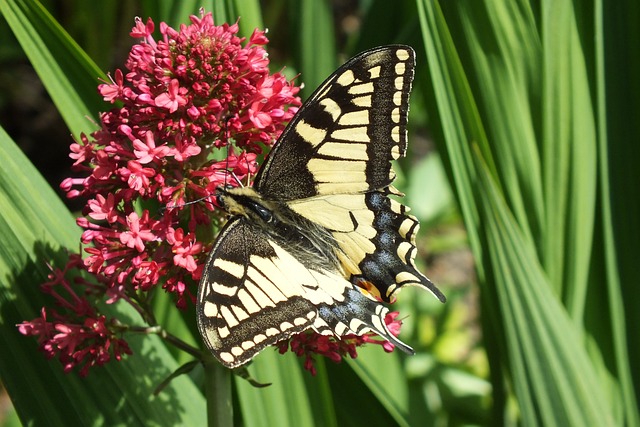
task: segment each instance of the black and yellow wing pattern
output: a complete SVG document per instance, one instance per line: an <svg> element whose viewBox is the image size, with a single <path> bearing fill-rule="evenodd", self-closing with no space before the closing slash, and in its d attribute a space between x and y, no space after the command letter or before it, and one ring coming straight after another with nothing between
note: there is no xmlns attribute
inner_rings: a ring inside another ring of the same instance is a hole
<svg viewBox="0 0 640 427"><path fill-rule="evenodd" d="M232 216L221 232L206 262L198 293L197 316L199 329L208 348L226 367L236 367L249 361L263 348L307 329L338 337L374 332L407 352L413 351L389 332L384 321L388 308L382 303L392 301L395 293L405 285L422 286L444 302L444 295L413 265L416 253L415 238L419 225L417 219L407 213L409 209L388 195L402 195L391 185L395 177L391 162L405 155L407 143L406 129L410 92L415 63L413 50L409 46L391 45L369 50L351 59L329 77L300 109L274 146L257 175L252 188L218 189L217 201Z"/></svg>

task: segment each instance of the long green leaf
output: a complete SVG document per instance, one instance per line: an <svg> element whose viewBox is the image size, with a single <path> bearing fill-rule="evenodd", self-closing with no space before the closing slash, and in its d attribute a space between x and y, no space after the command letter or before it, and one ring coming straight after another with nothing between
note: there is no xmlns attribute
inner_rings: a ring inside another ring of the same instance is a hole
<svg viewBox="0 0 640 427"><path fill-rule="evenodd" d="M52 99L72 134L77 136L82 132L89 133L96 128L86 116L95 116L100 109L104 109L104 105L96 91L97 79L106 77L51 16L36 0L0 0L0 9Z"/></svg>
<svg viewBox="0 0 640 427"><path fill-rule="evenodd" d="M581 330L576 328L563 306L550 293L551 286L537 259L534 246L526 239L509 213L487 171L480 174L482 181L479 187L479 197L482 201L483 222L486 226L490 260L499 299L496 303L502 308L510 363L514 371L513 381L516 393L520 398L523 419L527 425L587 425L593 423L597 425L615 425L609 398L600 385L599 378L583 345ZM530 396L530 403L521 398L526 395Z"/></svg>
<svg viewBox="0 0 640 427"><path fill-rule="evenodd" d="M302 375L308 375L300 369L295 356L291 353L281 356L271 349L266 349L253 362L249 368L252 377L259 382L272 384L266 388L255 388L246 381L237 377L236 384L239 396L243 419L246 425L255 426L311 426L316 425Z"/></svg>
<svg viewBox="0 0 640 427"><path fill-rule="evenodd" d="M564 300L571 315L579 322L583 317L584 305L591 253L595 211L596 173L596 136L592 102L590 94L585 55L579 37L575 13L572 3L567 1L556 2L550 1L543 7L542 20L542 44L543 60L541 157L544 168L543 179L545 216L540 253L544 268L554 289Z"/></svg>
<svg viewBox="0 0 640 427"><path fill-rule="evenodd" d="M523 422L580 426L592 417L606 424L614 421L613 402L617 393L610 394L599 391L596 400L592 388L597 388L604 369L593 347L587 348L581 323L590 261L595 203L594 154L593 126L584 53L578 49L575 39L575 16L567 4L545 8L543 14L555 24L543 27L547 33L539 37L535 15L528 3L461 2L447 5L456 36L455 43L444 15L437 2L418 1L431 76L444 138L444 149L479 268L488 345L498 412L506 402L505 392L512 386L518 401ZM568 32L567 40L558 41L552 36L560 31ZM553 68L554 73L535 73L543 65ZM581 106L569 105L557 97L568 97ZM560 300L567 301L572 323ZM508 382L498 374L503 370L509 371ZM546 252L554 244L555 259ZM541 269L541 264L550 270L551 277ZM483 158L480 165L471 159Z"/></svg>
<svg viewBox="0 0 640 427"><path fill-rule="evenodd" d="M358 358L350 362L350 366L367 387L376 397L380 403L399 425L409 425L407 418L409 413L408 385L400 361L400 357L397 353L389 354L385 353L381 348L375 346L360 349Z"/></svg>
<svg viewBox="0 0 640 427"><path fill-rule="evenodd" d="M640 337L634 326L640 323L640 315L636 305L640 275L637 260L637 243L640 239L640 188L632 183L640 182L640 170L637 166L637 160L640 156L640 145L629 143L640 134L640 123L634 119L640 112L640 83L636 77L640 71L640 59L633 53L640 44L640 32L636 23L640 17L640 3L630 0L615 8L607 7L606 2L599 1L594 4L595 65L596 108L598 129L599 207L600 220L593 259L595 267L592 283L603 282L607 284L606 293L591 293L588 303L588 314L605 312L609 314L611 324L601 322L600 316L587 316L587 322L601 342L612 342L602 347L611 348L610 364L614 366L620 382L623 409L630 425L640 425L640 415L637 409L640 405L638 390L633 390L640 385L640 369L631 369L630 361L640 359Z"/></svg>
<svg viewBox="0 0 640 427"><path fill-rule="evenodd" d="M304 0L300 1L290 2L295 14L294 23L296 23L294 33L298 34L295 59L302 74L301 78L304 83L303 98L308 97L336 68L338 64L336 62L337 56L335 47L334 28L331 12L331 6L327 0Z"/></svg>
<svg viewBox="0 0 640 427"><path fill-rule="evenodd" d="M405 416L396 408L392 408L395 399L387 395L395 391L392 385L387 391L383 384L375 384L380 377L374 378L367 378L361 374L369 372L354 369L352 364L339 363L341 364L327 363L327 369L335 401L336 415L340 425L377 425L392 426L396 425L403 426L408 425ZM377 369L382 370L386 365L378 365ZM380 349L372 349L380 351Z"/></svg>
<svg viewBox="0 0 640 427"><path fill-rule="evenodd" d="M239 26L240 26L239 32L241 36L249 37L255 28L264 29L264 25L262 19L262 14L258 0L243 1L241 0L222 0L212 2L214 19L217 24L221 24L225 22L233 24L240 18Z"/></svg>
<svg viewBox="0 0 640 427"><path fill-rule="evenodd" d="M486 159L494 164L494 173L499 175L500 183L512 209L523 229L532 238L538 238L543 221L542 166L539 161L536 131L538 113L530 101L539 89L534 75L539 72L541 48L533 15L525 6L518 7L513 3L475 2L447 4L452 9L447 16L451 18L447 22L458 36L455 54L461 58L463 68L470 66L474 72L464 74L474 101L465 100L461 108L470 108L469 103L477 103L477 112L468 111L474 116L467 119L466 127L476 126L483 131L479 136L476 131L472 134ZM475 119L480 123L473 126ZM452 74L459 72L451 69ZM443 49L452 49L444 45ZM462 92L459 97L466 96Z"/></svg>
<svg viewBox="0 0 640 427"><path fill-rule="evenodd" d="M58 361L46 361L33 339L19 334L15 325L38 316L40 307L46 303L38 285L47 281L48 272L44 261L52 261L60 265L66 256L66 249L77 250L79 231L70 213L37 171L4 132L0 130L0 155L4 160L0 173L0 203L3 207L0 217L0 233L3 243L0 250L0 346L2 353L0 360L0 374L23 423L37 425L167 425L168 420L171 424L202 425L205 413L204 400L200 391L187 377L176 378L158 398L152 397L153 389L178 366L159 338L132 339L131 345L135 355L127 358L122 362L113 362L102 368L97 368L84 380L74 373L64 374ZM136 321L135 313L125 307L106 307L107 314Z"/></svg>

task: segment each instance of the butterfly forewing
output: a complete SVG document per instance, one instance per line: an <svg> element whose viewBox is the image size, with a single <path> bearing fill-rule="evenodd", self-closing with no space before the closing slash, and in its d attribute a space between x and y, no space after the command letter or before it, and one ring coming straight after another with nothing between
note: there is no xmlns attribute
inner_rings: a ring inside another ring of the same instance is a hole
<svg viewBox="0 0 640 427"><path fill-rule="evenodd" d="M341 336L352 334L359 335L374 331L410 353L411 349L395 338L384 323L387 308L366 297L336 271L313 269L308 268L296 255L263 231L242 218L233 219L224 229L205 266L198 296L197 312L199 329L208 347L225 366L234 367L245 363L266 346L271 345L307 329L312 329L322 334Z"/></svg>
<svg viewBox="0 0 640 427"><path fill-rule="evenodd" d="M390 184L394 177L390 161L404 155L406 148L406 128L410 91L414 67L414 54L412 49L406 46L385 46L362 53L349 61L324 82L301 108L285 130L256 177L254 186L261 195L268 199L284 201L295 200L326 194L363 192L383 188Z"/></svg>
<svg viewBox="0 0 640 427"><path fill-rule="evenodd" d="M228 223L222 231L206 263L200 285L197 303L197 312L199 329L208 347L224 365L233 367L248 361L264 347L311 327L316 317L316 307L301 295L305 292L298 283L290 282L281 270L282 266L274 249L259 229L239 217Z"/></svg>

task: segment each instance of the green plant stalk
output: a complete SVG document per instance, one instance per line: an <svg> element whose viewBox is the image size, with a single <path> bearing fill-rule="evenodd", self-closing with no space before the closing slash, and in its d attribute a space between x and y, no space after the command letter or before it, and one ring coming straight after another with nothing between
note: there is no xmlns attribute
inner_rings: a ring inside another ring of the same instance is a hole
<svg viewBox="0 0 640 427"><path fill-rule="evenodd" d="M205 391L207 411L207 425L210 427L228 427L233 426L233 411L232 400L231 377L231 371L223 366L207 352L204 357L205 383Z"/></svg>
<svg viewBox="0 0 640 427"><path fill-rule="evenodd" d="M627 342L627 327L625 323L625 309L623 289L618 261L621 259L616 246L614 225L617 218L613 215L614 203L601 203L602 227L602 237L604 249L604 264L611 317L612 331L611 336L612 346L615 350L615 361L620 387L625 415L630 425L640 425L640 415L637 409L638 398L635 393L629 357L633 343ZM606 79L608 71L606 65L605 20L607 19L603 1L596 1L595 6L595 14L594 25L596 37L596 58L597 88L598 152L600 173L598 177L600 186L601 200L612 201L615 196L612 192L611 186L616 183L611 178L609 152L611 148L609 144L607 113L607 95Z"/></svg>

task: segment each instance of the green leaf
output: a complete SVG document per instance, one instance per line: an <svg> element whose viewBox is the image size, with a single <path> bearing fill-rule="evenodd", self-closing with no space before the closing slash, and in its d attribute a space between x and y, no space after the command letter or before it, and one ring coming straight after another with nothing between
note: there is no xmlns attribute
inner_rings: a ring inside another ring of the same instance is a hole
<svg viewBox="0 0 640 427"><path fill-rule="evenodd" d="M523 420L527 424L556 425L616 425L608 397L601 388L598 375L583 344L582 331L576 327L565 309L550 291L552 287L539 263L532 242L526 240L502 200L486 169L479 163L480 176L479 197L483 200L482 211L486 231L487 241L498 301L494 301L500 308L505 329L506 346L513 375L514 388L521 407Z"/></svg>
<svg viewBox="0 0 640 427"><path fill-rule="evenodd" d="M640 416L638 412L638 387L640 383L640 369L630 369L629 362L640 358L640 337L634 326L640 323L640 314L636 305L640 275L637 259L637 243L640 239L640 228L637 220L640 216L640 189L635 183L640 182L640 170L637 166L637 160L640 156L640 146L629 142L640 136L640 123L635 119L640 111L640 83L636 77L640 71L640 59L634 53L640 45L640 33L635 23L640 17L640 3L628 0L616 8L605 7L604 1L595 2L594 25L595 85L595 109L597 118L599 185L598 203L601 220L596 222L596 245L593 255L592 283L606 283L606 288L597 287L601 292L591 292L588 296L586 321L601 345L620 382L622 411L629 420L629 425L640 425ZM609 322L603 322L603 313L607 313Z"/></svg>
<svg viewBox="0 0 640 427"><path fill-rule="evenodd" d="M249 38L255 28L264 29L264 25L262 19L262 14L259 2L256 0L222 0L220 1L213 1L211 7L206 9L206 11L213 10L214 21L219 25L225 22L231 24L235 23L239 18L239 32L241 36Z"/></svg>
<svg viewBox="0 0 640 427"><path fill-rule="evenodd" d="M86 116L96 117L98 112L105 106L95 89L99 78L105 78L104 74L39 3L33 0L0 0L0 9L52 99L68 127L76 138L82 132L89 133L97 127Z"/></svg>
<svg viewBox="0 0 640 427"><path fill-rule="evenodd" d="M404 378L398 378L394 383L400 382L402 389L398 388L392 383L388 390L385 384L378 381L386 375L379 372L375 375L365 367L343 362L338 364L326 363L331 386L333 391L336 414L340 425L364 425L407 426L406 414L397 405L397 400L400 396L405 397L408 391L405 387ZM385 363L377 366L376 371L383 371L387 369L387 363L390 363L390 369L391 375L394 371L393 361L385 359ZM399 389L403 392L399 396L392 396L388 395ZM383 351L376 348L371 351ZM404 400L402 406L408 403ZM384 356L391 356L385 353Z"/></svg>
<svg viewBox="0 0 640 427"><path fill-rule="evenodd" d="M370 345L359 349L357 359L349 361L349 365L375 396L380 403L399 425L409 425L407 418L409 413L408 385L398 353L386 353L380 346Z"/></svg>
<svg viewBox="0 0 640 427"><path fill-rule="evenodd" d="M179 367L158 337L148 335L142 339L132 339L130 343L135 355L120 362L113 361L102 368L94 368L87 378L80 378L76 373L64 374L58 361L47 361L37 349L35 339L20 335L15 325L37 316L45 301L39 285L48 280L45 261L52 261L59 266L63 265L67 250L77 250L79 231L70 213L40 175L5 133L0 130L0 155L4 160L0 175L0 201L4 207L0 215L0 236L3 240L0 251L0 345L3 349L3 356L0 360L0 375L24 424L60 426L77 425L165 425L169 424L200 425L204 423L205 408L202 394L187 376L177 378L157 397L152 396L153 389ZM106 314L135 321L137 317L133 310L119 305L106 307Z"/></svg>
<svg viewBox="0 0 640 427"><path fill-rule="evenodd" d="M610 346L604 329L619 338L625 324L618 321L612 333L607 322L600 322L598 345L586 345L593 331L584 327L586 308L601 282L589 278L598 262L593 257L597 185L595 124L590 77L591 54L585 49L583 10L570 1L545 4L539 17L531 3L464 2L440 4L432 1L417 1L432 87L437 107L432 112L441 133L443 156L465 219L470 243L475 255L482 292L483 329L491 365L495 401L494 422L503 423L510 392L515 394L523 424L581 425L591 423L617 424L622 412L630 423L635 418L628 398L624 412L616 402L622 389L632 396L628 386L621 389L618 380L628 383L629 366L624 343L618 340L617 354L610 358ZM606 308L592 313L607 313L607 303L620 308L619 292L614 289L601 303ZM605 391L597 386L602 377L616 378ZM604 374L613 359L617 361L615 372Z"/></svg>
<svg viewBox="0 0 640 427"><path fill-rule="evenodd" d="M302 72L301 80L305 85L302 92L305 99L337 68L335 42L334 36L335 30L333 23L331 6L327 0L303 0L299 1L289 2L297 18L292 21L296 23L294 33L298 34L295 59L298 69Z"/></svg>
<svg viewBox="0 0 640 427"><path fill-rule="evenodd" d="M181 24L185 24L189 22L189 16L194 15L199 16L201 7L206 13L215 11L216 5L223 4L223 1L203 0L205 1L191 0L167 0L159 2L154 0L141 0L142 8L144 13L141 17L145 23L150 16L156 24L156 31L160 22L165 22L172 27L177 29ZM226 21L214 13L214 21L218 24Z"/></svg>
<svg viewBox="0 0 640 427"><path fill-rule="evenodd" d="M571 2L550 2L542 16L542 54L543 74L546 78L542 79L542 108L541 161L544 166L543 177L545 217L544 231L541 235L540 253L544 269L558 295L564 294L565 303L571 316L579 321L583 315L592 246L595 209L596 179L596 133L585 57L575 19L577 18ZM572 254L567 263L565 254Z"/></svg>
<svg viewBox="0 0 640 427"><path fill-rule="evenodd" d="M248 368L252 378L261 383L271 383L269 387L257 388L244 379L237 377L235 382L240 400L240 407L245 425L256 426L311 426L316 425L304 380L302 376L307 374L302 372L296 360L296 356L290 353L281 356L273 349L266 349L256 357Z"/></svg>

